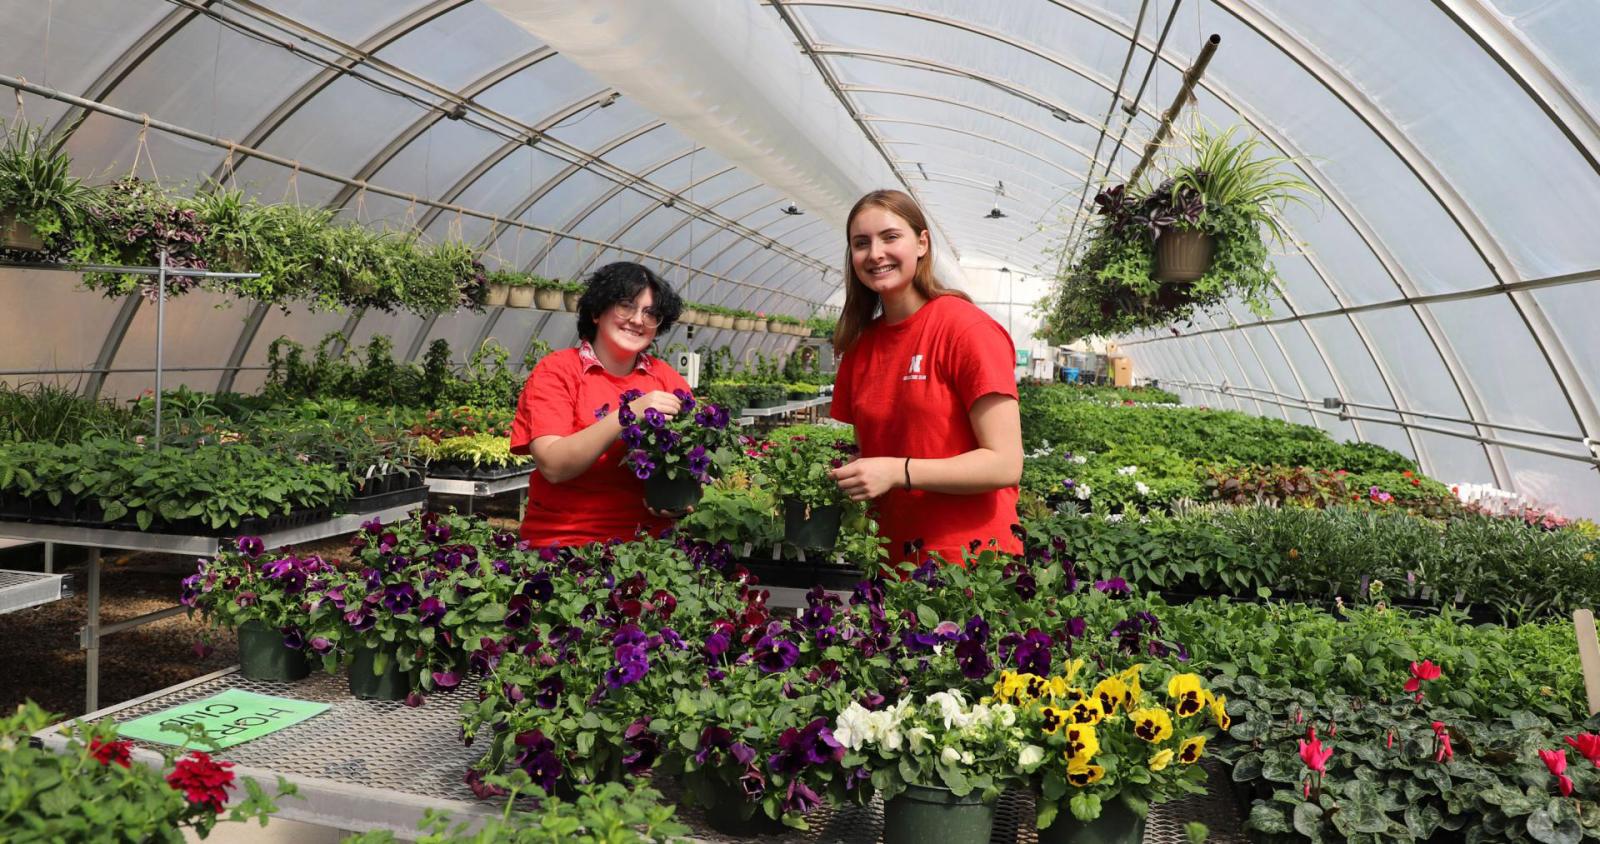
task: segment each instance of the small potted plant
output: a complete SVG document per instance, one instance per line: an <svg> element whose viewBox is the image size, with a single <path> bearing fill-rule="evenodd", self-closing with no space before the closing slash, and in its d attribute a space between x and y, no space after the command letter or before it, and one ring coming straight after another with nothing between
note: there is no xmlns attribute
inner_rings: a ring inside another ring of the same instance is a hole
<svg viewBox="0 0 1600 844"><path fill-rule="evenodd" d="M27 252L47 252L65 243L79 222L90 191L70 174L70 159L37 129L18 123L6 136L0 148L0 249Z"/></svg>
<svg viewBox="0 0 1600 844"><path fill-rule="evenodd" d="M754 330L754 317L748 312L740 310L733 313L733 329L741 331L750 331Z"/></svg>
<svg viewBox="0 0 1600 844"><path fill-rule="evenodd" d="M624 465L645 483L646 501L655 510L677 512L692 506L699 501L703 485L710 483L732 457L731 450L735 435L727 412L714 404L698 403L688 392L674 391L682 403L681 411L670 420L652 408L641 415L634 414L628 404L643 393L630 390L619 398L619 421L623 427L622 439L627 448Z"/></svg>
<svg viewBox="0 0 1600 844"><path fill-rule="evenodd" d="M510 308L525 309L534 307L536 297L535 278L530 275L520 274L511 274L505 280L508 286L506 306Z"/></svg>
<svg viewBox="0 0 1600 844"><path fill-rule="evenodd" d="M564 291L560 282L544 278L536 277L534 281L534 304L538 309L550 311L564 311Z"/></svg>
<svg viewBox="0 0 1600 844"><path fill-rule="evenodd" d="M518 280L518 274L503 270L495 270L488 274L489 288L484 301L485 307L502 307L508 304L511 289Z"/></svg>
<svg viewBox="0 0 1600 844"><path fill-rule="evenodd" d="M853 701L834 722L834 737L848 750L841 763L847 768L861 767L870 772L873 787L884 796L884 844L923 844L930 841L979 844L990 840L996 800L1007 783L1038 767L1043 762L1044 748L1026 743L1016 707L1007 703L969 703L959 689L948 689L919 700L905 700L873 711Z"/></svg>
<svg viewBox="0 0 1600 844"><path fill-rule="evenodd" d="M562 284L563 307L566 311L574 313L578 312L578 304L585 287L581 282L568 282Z"/></svg>
<svg viewBox="0 0 1600 844"><path fill-rule="evenodd" d="M212 627L237 630L241 674L249 679L289 683L307 677L311 669L305 653L309 643L304 632L309 619L309 603L315 596L307 587L334 570L318 556L268 556L259 538L247 536L236 539L234 549L200 562L197 573L183 580L180 601L192 614L198 610Z"/></svg>
<svg viewBox="0 0 1600 844"><path fill-rule="evenodd" d="M58 720L30 701L0 716L0 792L8 796L0 806L0 828L19 841L139 841L184 840L186 831L204 839L220 821L258 821L264 826L276 806L253 778L243 778L243 800L231 762L216 760L203 751L189 751L187 745L155 752L136 747L131 740L117 739L111 722L74 723L42 746L33 738ZM294 795L294 787L279 779L277 798ZM194 725L191 736L204 730Z"/></svg>
<svg viewBox="0 0 1600 844"><path fill-rule="evenodd" d="M1143 688L1140 665L1096 678L1082 673L1083 660L1073 660L1062 675L1047 677L1004 671L994 687L994 700L1015 705L1023 732L1044 747L1043 763L1032 772L1041 794L1037 818L1040 842L1062 844L1090 835L1097 841L1136 844L1141 840L1144 818L1151 804L1205 791L1205 772L1197 765L1216 726L1227 727L1226 700L1213 697L1196 674L1173 674L1160 690Z"/></svg>
<svg viewBox="0 0 1600 844"><path fill-rule="evenodd" d="M857 450L847 431L841 431L840 435L831 438L821 435L796 435L775 443L762 459L761 470L775 488L780 501L785 525L785 542L804 549L831 550L837 541L843 511L850 503L830 474L831 470L845 464Z"/></svg>

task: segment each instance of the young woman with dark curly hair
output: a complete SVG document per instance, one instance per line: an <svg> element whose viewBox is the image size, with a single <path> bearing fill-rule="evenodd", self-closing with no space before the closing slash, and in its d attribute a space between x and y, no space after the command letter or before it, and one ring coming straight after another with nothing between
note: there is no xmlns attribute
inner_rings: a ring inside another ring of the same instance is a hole
<svg viewBox="0 0 1600 844"><path fill-rule="evenodd" d="M577 323L580 346L545 355L530 375L522 392L511 434L512 452L532 455L537 467L530 479L528 502L519 534L535 547L580 545L613 539L631 540L641 529L655 533L670 526L672 514L652 512L644 504L643 483L623 466L622 428L616 412L620 394L631 389L644 394L628 404L636 415L652 408L671 418L682 409L674 390L690 391L687 383L670 365L647 352L657 335L669 329L681 314L682 300L664 280L642 265L618 261L593 272L579 301Z"/></svg>
<svg viewBox="0 0 1600 844"><path fill-rule="evenodd" d="M925 218L913 199L901 191L879 190L860 198L847 217L846 298L833 338L841 357L831 410L833 418L855 425L861 458L833 471L838 486L854 500L874 500L881 533L888 538L891 560L920 562L935 552L949 563L962 564L966 550L991 547L1012 554L1023 550L1010 527L1018 521L1016 506L1023 458L1013 344L1005 329L961 292L944 287L934 275L931 242Z"/></svg>

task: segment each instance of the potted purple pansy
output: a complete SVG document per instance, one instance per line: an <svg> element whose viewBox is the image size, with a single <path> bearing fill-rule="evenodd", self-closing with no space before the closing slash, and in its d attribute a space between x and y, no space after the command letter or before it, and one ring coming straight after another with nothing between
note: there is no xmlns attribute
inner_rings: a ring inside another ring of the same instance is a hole
<svg viewBox="0 0 1600 844"><path fill-rule="evenodd" d="M715 404L697 402L688 392L677 390L673 391L682 404L680 412L670 419L653 408L635 415L628 403L644 394L631 389L620 397L619 420L623 427L622 439L628 449L623 464L645 483L646 503L656 511L680 512L699 502L702 486L713 481L733 455L734 435L727 411Z"/></svg>
<svg viewBox="0 0 1600 844"><path fill-rule="evenodd" d="M198 610L211 626L237 630L241 673L249 679L285 682L300 679L309 674L305 629L319 582L334 569L319 556L268 555L260 537L246 536L235 540L234 547L200 563L197 572L183 580L180 601L192 614Z"/></svg>

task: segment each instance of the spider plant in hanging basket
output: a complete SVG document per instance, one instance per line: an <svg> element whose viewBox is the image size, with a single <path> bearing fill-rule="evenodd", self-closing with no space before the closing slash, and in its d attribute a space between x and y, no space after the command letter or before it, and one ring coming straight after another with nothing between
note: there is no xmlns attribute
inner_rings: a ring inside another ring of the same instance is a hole
<svg viewBox="0 0 1600 844"><path fill-rule="evenodd" d="M1167 179L1152 189L1140 191L1120 184L1102 191L1095 198L1097 214L1087 246L1041 308L1046 324L1041 334L1058 343L1090 334L1110 335L1187 319L1196 308L1211 308L1236 295L1255 313L1265 314L1276 287L1276 272L1270 261L1272 247L1280 247L1289 240L1279 218L1289 201L1303 202L1311 186L1289 172L1292 160L1268 153L1259 135L1238 136L1237 126L1220 132L1203 126L1190 132L1185 154L1168 154Z"/></svg>
<svg viewBox="0 0 1600 844"><path fill-rule="evenodd" d="M91 190L70 175L70 158L57 150L57 144L38 129L20 123L6 133L0 148L0 252L44 253L39 257L58 258L69 244L72 231L81 221Z"/></svg>

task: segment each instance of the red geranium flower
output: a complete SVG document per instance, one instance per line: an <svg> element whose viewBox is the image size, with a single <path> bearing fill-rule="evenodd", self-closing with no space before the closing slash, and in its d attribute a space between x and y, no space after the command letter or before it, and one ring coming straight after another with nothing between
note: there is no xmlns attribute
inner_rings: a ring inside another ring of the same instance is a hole
<svg viewBox="0 0 1600 844"><path fill-rule="evenodd" d="M130 750L132 742L125 740L118 740L107 742L103 742L98 739L92 739L90 745L90 752L98 762L104 766L108 766L114 763L126 768L130 767L131 757Z"/></svg>
<svg viewBox="0 0 1600 844"><path fill-rule="evenodd" d="M233 763L213 761L207 753L194 751L187 756L177 761L172 772L166 778L171 787L185 792L186 799L193 804L208 806L216 813L221 813L227 800L227 790L232 787L235 777L231 770Z"/></svg>

